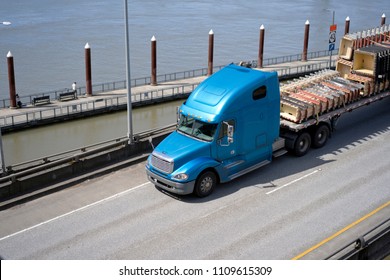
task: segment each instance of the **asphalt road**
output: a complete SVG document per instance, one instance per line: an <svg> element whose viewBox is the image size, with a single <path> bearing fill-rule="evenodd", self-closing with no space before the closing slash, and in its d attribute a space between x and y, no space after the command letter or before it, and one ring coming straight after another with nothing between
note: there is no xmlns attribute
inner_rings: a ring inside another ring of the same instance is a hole
<svg viewBox="0 0 390 280"><path fill-rule="evenodd" d="M132 166L0 212L0 256L5 259L292 259L309 249L309 253L299 256L308 259L322 259L343 245L355 239L372 227L390 216L390 206L385 207L366 219L360 219L390 201L390 100L385 100L341 117L337 131L324 148L310 151L306 156L299 158L289 155L278 158L271 164L226 184L220 184L211 196L201 199L191 196L177 197L161 192L146 180L144 163ZM311 251L312 247L343 229L343 233L334 237Z"/></svg>

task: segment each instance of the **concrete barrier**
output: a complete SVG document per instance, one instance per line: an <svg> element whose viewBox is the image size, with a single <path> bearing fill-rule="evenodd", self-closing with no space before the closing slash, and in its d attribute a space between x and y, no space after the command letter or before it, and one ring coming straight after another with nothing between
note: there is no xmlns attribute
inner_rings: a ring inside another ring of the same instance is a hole
<svg viewBox="0 0 390 280"><path fill-rule="evenodd" d="M0 189L0 210L9 207L22 200L27 200L37 196L41 196L45 194L68 186L95 176L101 175L126 166L145 160L152 150L152 147L148 139L140 139L134 143L130 144L126 141L119 142L112 148L103 147L85 154L76 155L63 159L59 162L50 163L47 167L34 173L28 172L11 174L5 177L1 178ZM173 130L169 130L152 136L153 145L157 145Z"/></svg>

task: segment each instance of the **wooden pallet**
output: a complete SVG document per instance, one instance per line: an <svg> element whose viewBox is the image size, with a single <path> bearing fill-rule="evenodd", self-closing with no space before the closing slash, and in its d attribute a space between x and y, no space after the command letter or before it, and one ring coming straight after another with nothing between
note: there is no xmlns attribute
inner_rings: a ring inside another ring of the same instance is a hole
<svg viewBox="0 0 390 280"><path fill-rule="evenodd" d="M339 77L338 71L326 70L295 80L281 87L281 100L280 113L282 118L292 121L296 123L300 123L310 118L315 118L322 114L336 109L350 102L357 101L360 97L360 92L363 86L358 83Z"/></svg>
<svg viewBox="0 0 390 280"><path fill-rule="evenodd" d="M340 74L342 78L346 78L347 75L351 73L353 67L353 63L352 61L348 61L340 58L340 59L337 60L336 65L336 69Z"/></svg>
<svg viewBox="0 0 390 280"><path fill-rule="evenodd" d="M361 84L363 87L363 89L359 91L359 94L364 97L365 96L369 96L374 93L374 83L373 78L368 77L356 74L350 73L352 74L348 74L346 78L351 81L357 82Z"/></svg>
<svg viewBox="0 0 390 280"><path fill-rule="evenodd" d="M280 108L280 114L282 118L292 121L292 122L299 123L308 118L308 108L307 104L302 103L298 100L284 96L281 97Z"/></svg>

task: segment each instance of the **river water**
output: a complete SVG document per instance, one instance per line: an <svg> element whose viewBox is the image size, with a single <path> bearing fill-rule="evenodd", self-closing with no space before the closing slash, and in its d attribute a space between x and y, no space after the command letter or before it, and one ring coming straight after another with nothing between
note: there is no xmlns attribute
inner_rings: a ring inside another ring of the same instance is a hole
<svg viewBox="0 0 390 280"><path fill-rule="evenodd" d="M328 32L332 19L332 11L335 11L335 22L338 26L338 41L344 30L345 17L349 16L351 20L350 31L355 31L378 26L383 13L390 15L388 0L365 1L361 0L281 0L277 1L249 0L168 0L164 1L150 0L128 0L131 62L131 78L150 76L150 41L153 35L157 40L157 75L207 67L208 35L211 28L214 32L214 65L223 65L233 62L257 59L260 24L265 26L265 41L264 58L302 53L305 21L310 20L309 52L328 49ZM0 25L0 99L9 98L7 64L6 56L10 50L14 57L16 89L20 96L70 87L75 80L79 86L85 86L84 47L88 41L92 54L92 79L94 84L125 79L124 0L73 0L61 1L39 0L0 0L0 22L9 21L11 25ZM5 135L3 140L6 164L19 162L71 148L75 148L126 134L126 124L117 125L126 121L125 112L104 116ZM159 120L174 121L174 115L165 117L147 111L168 107L165 111L170 113L177 104L140 109L141 120L156 115ZM150 119L134 130L143 131L161 124ZM61 139L66 139L64 144Z"/></svg>
<svg viewBox="0 0 390 280"><path fill-rule="evenodd" d="M127 132L127 112L123 111L89 118L64 122L60 124L55 124L21 131L3 135L4 157L7 165L15 164L42 157L52 155L57 153L75 149L109 140L126 136ZM177 107L184 101L174 101L172 102L133 109L133 128L134 134L153 128L159 128L176 122L176 117Z"/></svg>

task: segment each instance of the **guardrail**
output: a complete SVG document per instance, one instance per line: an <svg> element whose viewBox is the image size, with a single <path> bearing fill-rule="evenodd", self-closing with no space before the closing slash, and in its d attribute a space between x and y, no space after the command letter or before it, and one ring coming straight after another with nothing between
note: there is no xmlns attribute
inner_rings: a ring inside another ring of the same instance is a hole
<svg viewBox="0 0 390 280"><path fill-rule="evenodd" d="M12 165L6 167L6 174L3 174L0 178L0 184L9 181L14 181L22 177L33 174L68 163L76 162L92 155L95 155L108 150L128 144L129 140L127 136L117 138L71 150L70 150L36 159ZM134 136L135 143L142 141L159 134L166 132L172 132L177 124L172 124L166 126L137 133Z"/></svg>
<svg viewBox="0 0 390 280"><path fill-rule="evenodd" d="M156 145L170 133L174 130L175 125L170 125L165 127L139 133L134 136L134 141L130 144L128 137L123 137L76 149L7 167L7 173L3 173L0 178L0 210L5 209L16 204L53 191L57 189L61 189L86 179L92 177L95 171L101 174L107 173L133 164L146 159L152 149L152 144Z"/></svg>
<svg viewBox="0 0 390 280"><path fill-rule="evenodd" d="M390 218L383 222L369 231L364 234L357 239L335 252L331 255L324 259L337 259L344 260L348 259L350 260L354 259L355 260L359 259L361 260L366 259L375 260L382 259L390 255Z"/></svg>
<svg viewBox="0 0 390 280"><path fill-rule="evenodd" d="M263 62L263 66L266 66L271 65L284 63L296 61L301 61L302 59L302 53L299 54L284 56L272 58L265 59ZM310 59L314 59L316 58L330 56L332 52L328 50L325 50L321 51L311 52L307 53L307 58ZM337 48L334 52L334 53L338 53L338 49ZM257 62L256 60L256 64L257 66Z"/></svg>
<svg viewBox="0 0 390 280"><path fill-rule="evenodd" d="M302 73L307 73L321 70L323 69L335 67L335 61L330 62L329 61L325 62L321 62L317 63L307 64L300 66L291 68L277 69L277 70L279 77L282 77L287 78L293 76L295 76Z"/></svg>
<svg viewBox="0 0 390 280"><path fill-rule="evenodd" d="M162 83L176 80L202 76L207 75L208 68L202 68L198 69L159 75L157 77L157 82ZM72 91L69 87L57 90L38 93L31 94L29 95L19 94L21 102L24 104L31 104L33 97L49 96L51 100L56 99L56 101L61 93ZM92 85L92 90L94 93L98 93L117 90L126 88L126 80L118 81L96 84ZM297 54L293 55L290 55L272 58L264 59L263 66L267 66L275 64L297 61L302 60L302 54ZM142 78L136 78L131 80L131 87L146 85L151 84L151 77L144 77ZM308 59L312 59L331 55L329 50L310 52L307 54ZM0 100L0 108L8 108L10 105L10 98ZM86 87L79 87L77 90L77 96L86 95ZM213 67L213 73L224 67L225 65ZM253 60L252 65L257 65L257 60ZM339 52L335 49L335 53Z"/></svg>

